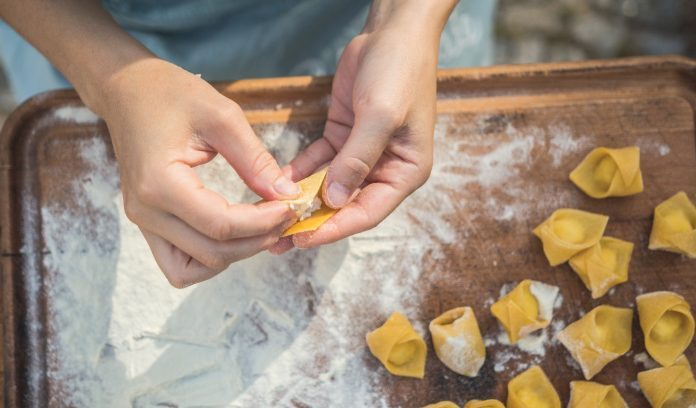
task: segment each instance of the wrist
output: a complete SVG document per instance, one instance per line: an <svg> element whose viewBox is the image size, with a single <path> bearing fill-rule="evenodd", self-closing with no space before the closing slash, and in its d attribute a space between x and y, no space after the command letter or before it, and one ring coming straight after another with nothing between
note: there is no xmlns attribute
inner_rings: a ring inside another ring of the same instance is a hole
<svg viewBox="0 0 696 408"><path fill-rule="evenodd" d="M438 39L450 15L459 0L438 0L434 1L412 0L374 0L371 7L363 32L368 33L396 26L417 30L419 34Z"/></svg>

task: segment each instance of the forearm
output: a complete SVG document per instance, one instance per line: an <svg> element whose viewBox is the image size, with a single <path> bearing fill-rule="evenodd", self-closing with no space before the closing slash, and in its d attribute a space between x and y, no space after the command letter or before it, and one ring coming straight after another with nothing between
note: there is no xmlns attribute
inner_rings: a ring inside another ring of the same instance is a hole
<svg viewBox="0 0 696 408"><path fill-rule="evenodd" d="M102 7L98 0L25 0L0 2L0 17L32 44L73 84L85 103L101 115L105 84L121 69L141 59L152 57L151 53L122 29Z"/></svg>
<svg viewBox="0 0 696 408"><path fill-rule="evenodd" d="M371 6L367 21L363 31L368 33L376 30L394 27L413 29L433 40L438 40L450 14L459 0L374 0Z"/></svg>

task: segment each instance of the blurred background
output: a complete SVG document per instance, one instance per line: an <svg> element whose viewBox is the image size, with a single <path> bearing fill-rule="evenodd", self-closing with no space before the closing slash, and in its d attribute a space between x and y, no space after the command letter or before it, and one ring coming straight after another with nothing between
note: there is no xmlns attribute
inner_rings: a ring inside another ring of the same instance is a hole
<svg viewBox="0 0 696 408"><path fill-rule="evenodd" d="M498 0L498 9L496 19L496 37L495 64L502 64L613 58L626 56L645 55L676 54L696 57L696 0ZM15 106L0 64L0 126Z"/></svg>

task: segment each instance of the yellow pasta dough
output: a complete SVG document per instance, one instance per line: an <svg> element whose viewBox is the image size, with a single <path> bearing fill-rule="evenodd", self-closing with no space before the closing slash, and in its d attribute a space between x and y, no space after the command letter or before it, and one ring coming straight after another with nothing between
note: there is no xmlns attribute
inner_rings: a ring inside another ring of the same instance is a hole
<svg viewBox="0 0 696 408"><path fill-rule="evenodd" d="M583 160L570 174L570 180L590 197L599 198L627 196L643 192L643 182L640 167L640 151L638 147L630 147L614 149L602 147L598 147L591 151Z"/></svg>
<svg viewBox="0 0 696 408"><path fill-rule="evenodd" d="M422 408L458 408L460 407L456 404L450 401L443 401L431 404L430 404Z"/></svg>
<svg viewBox="0 0 696 408"><path fill-rule="evenodd" d="M640 323L644 336L646 350L657 362L664 366L672 365L690 344L694 335L694 320L689 305L684 298L674 292L660 291L637 296L636 300Z"/></svg>
<svg viewBox="0 0 696 408"><path fill-rule="evenodd" d="M684 254L692 258L696 258L696 208L684 192L680 192L658 205L654 211L654 217L653 224L650 236L649 248L655 250L662 250Z"/></svg>
<svg viewBox="0 0 696 408"><path fill-rule="evenodd" d="M301 232L314 231L338 211L325 206L321 198L321 188L327 173L327 168L325 168L298 182L298 184L302 192L299 198L287 201L296 212L299 220L283 232L281 236L287 236L296 234Z"/></svg>
<svg viewBox="0 0 696 408"><path fill-rule="evenodd" d="M649 370L638 373L637 380L644 395L653 408L688 408L696 406L696 381L687 360L682 356L672 365L668 367L662 367Z"/></svg>
<svg viewBox="0 0 696 408"><path fill-rule="evenodd" d="M558 287L553 286L540 282L527 279L522 281L511 291L491 306L491 312L499 321L507 333L511 343L515 343L521 338L526 336L532 332L543 328L549 325L553 315L553 306L558 293Z"/></svg>
<svg viewBox="0 0 696 408"><path fill-rule="evenodd" d="M572 381L570 384L571 394L570 401L567 408L627 408L628 406L614 385L606 385L588 381Z"/></svg>
<svg viewBox="0 0 696 408"><path fill-rule="evenodd" d="M500 401L493 399L487 400L472 400L466 403L463 408L506 408Z"/></svg>
<svg viewBox="0 0 696 408"><path fill-rule="evenodd" d="M507 408L560 408L561 404L559 396L548 378L540 367L535 365L512 379L508 384L508 391Z"/></svg>
<svg viewBox="0 0 696 408"><path fill-rule="evenodd" d="M628 281L628 268L634 246L632 243L611 237L602 237L598 243L572 257L569 261L570 266L579 276L585 285L591 292L594 299L598 298L604 295L612 286Z"/></svg>
<svg viewBox="0 0 696 408"><path fill-rule="evenodd" d="M425 342L415 331L407 318L395 311L381 327L367 334L366 341L371 352L385 367L392 374L401 376L423 378L427 351Z"/></svg>
<svg viewBox="0 0 696 408"><path fill-rule="evenodd" d="M602 305L593 309L580 319L569 325L556 335L559 341L566 347L573 357L580 365L585 378L589 380L609 363L627 352L631 344L631 332L633 312L631 309L621 308L606 305Z"/></svg>
<svg viewBox="0 0 696 408"><path fill-rule="evenodd" d="M485 360L485 348L473 310L469 307L460 307L448 311L433 320L429 326L436 355L451 370L459 374L471 377L475 377Z"/></svg>
<svg viewBox="0 0 696 408"><path fill-rule="evenodd" d="M602 236L606 227L609 217L603 215L572 209L558 209L546 220L534 229L533 233L542 241L543 250L551 266L562 264L578 253L596 244Z"/></svg>

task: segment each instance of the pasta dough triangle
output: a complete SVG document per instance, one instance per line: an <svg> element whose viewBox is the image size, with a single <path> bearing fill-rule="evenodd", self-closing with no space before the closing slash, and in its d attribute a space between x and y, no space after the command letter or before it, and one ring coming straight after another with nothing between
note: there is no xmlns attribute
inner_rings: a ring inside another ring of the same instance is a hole
<svg viewBox="0 0 696 408"><path fill-rule="evenodd" d="M605 385L594 382L586 381L573 381L570 383L571 393L570 401L567 408L628 408L628 406L614 385Z"/></svg>
<svg viewBox="0 0 696 408"><path fill-rule="evenodd" d="M552 318L554 303L558 293L558 287L527 279L519 283L515 288L492 305L491 312L499 321L507 333L511 343L515 343L521 338L526 336L532 332L543 328L549 325Z"/></svg>
<svg viewBox="0 0 696 408"><path fill-rule="evenodd" d="M384 366L390 373L400 376L423 378L424 374L427 349L424 341L415 331L409 321L400 313L394 312L381 327L367 334L366 339L370 351Z"/></svg>
<svg viewBox="0 0 696 408"><path fill-rule="evenodd" d="M633 243L610 237L602 237L598 243L572 257L569 261L571 267L578 275L586 286L591 292L594 299L601 297L612 287L628 280L628 268L634 246Z"/></svg>
<svg viewBox="0 0 696 408"><path fill-rule="evenodd" d="M680 358L677 363L668 367L662 367L649 370L638 373L637 379L643 393L646 398L654 408L672 408L691 407L696 405L696 381L689 365L685 358Z"/></svg>
<svg viewBox="0 0 696 408"><path fill-rule="evenodd" d="M676 194L656 207L654 211L654 217L653 224L650 236L649 248L655 250L662 250L684 254L692 258L696 258L696 208L687 195L683 191Z"/></svg>
<svg viewBox="0 0 696 408"><path fill-rule="evenodd" d="M463 408L506 408L500 401L493 399L487 400L472 400L466 403Z"/></svg>
<svg viewBox="0 0 696 408"><path fill-rule="evenodd" d="M299 198L287 201L291 207L298 215L299 220L284 231L281 236L283 237L296 234L301 232L314 231L338 211L327 206L323 202L321 198L321 188L326 176L328 167L320 170L308 177L298 182L298 184L302 192Z"/></svg>
<svg viewBox="0 0 696 408"><path fill-rule="evenodd" d="M533 233L542 241L543 251L551 266L562 264L578 253L596 244L602 236L608 222L609 217L603 215L572 209L558 209L546 220L534 229Z"/></svg>
<svg viewBox="0 0 696 408"><path fill-rule="evenodd" d="M657 362L664 366L670 366L686 349L693 339L695 323L689 305L684 298L674 292L660 291L637 296L636 301L640 323L644 336L646 350Z"/></svg>
<svg viewBox="0 0 696 408"><path fill-rule="evenodd" d="M643 191L643 182L640 167L640 151L638 147L630 147L615 149L599 147L590 152L583 160L570 174L571 181L590 197L601 198L633 195Z"/></svg>
<svg viewBox="0 0 696 408"><path fill-rule="evenodd" d="M456 404L450 401L441 401L436 403L430 404L422 408L458 408L460 407Z"/></svg>
<svg viewBox="0 0 696 408"><path fill-rule="evenodd" d="M474 312L470 307L460 307L448 311L431 321L429 327L436 355L447 367L458 374L470 377L475 377L485 360L486 353L484 344Z"/></svg>
<svg viewBox="0 0 696 408"><path fill-rule="evenodd" d="M555 389L543 371L539 366L535 365L512 379L508 384L508 391L507 408L560 408L561 404L560 399Z"/></svg>
<svg viewBox="0 0 696 408"><path fill-rule="evenodd" d="M624 354L630 349L631 341L631 330L633 313L632 309L620 308L606 305L602 305L593 309L580 319L569 325L557 334L557 338L568 350L581 367L584 377L589 380L606 366L610 362Z"/></svg>

